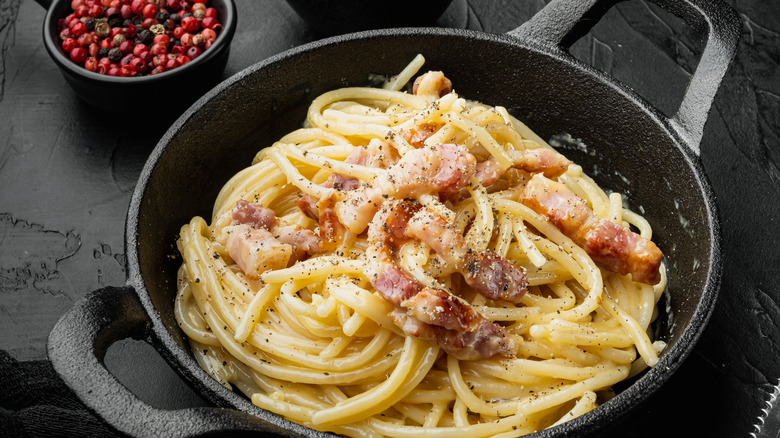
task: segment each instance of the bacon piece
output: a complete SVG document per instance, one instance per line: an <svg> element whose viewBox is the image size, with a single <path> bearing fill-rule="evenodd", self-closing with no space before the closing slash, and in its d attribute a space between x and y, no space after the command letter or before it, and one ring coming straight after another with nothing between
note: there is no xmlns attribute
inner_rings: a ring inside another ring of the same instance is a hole
<svg viewBox="0 0 780 438"><path fill-rule="evenodd" d="M481 315L463 301L442 289L430 287L426 287L400 303L402 307L408 309L407 313L423 322L458 331L467 331L475 329L481 320Z"/></svg>
<svg viewBox="0 0 780 438"><path fill-rule="evenodd" d="M420 148L424 146L424 142L445 124L441 123L427 122L409 129L403 129L399 131L401 135L409 144L415 148Z"/></svg>
<svg viewBox="0 0 780 438"><path fill-rule="evenodd" d="M397 310L406 312L396 314L395 322L405 333L435 342L446 351L462 358L485 358L498 354L511 356L512 345L505 329L487 320L466 303L441 288L424 287L411 276L395 264L395 253L397 245L407 239L405 230L408 221L421 206L415 201L409 200L400 201L394 200L385 203L369 225L368 233L369 247L366 252L369 261L368 277L375 289L387 300L395 305Z"/></svg>
<svg viewBox="0 0 780 438"><path fill-rule="evenodd" d="M651 241L611 221L598 218L588 207L585 201L577 196L564 184L548 179L541 175L535 175L528 183L523 192L522 203L540 214L546 216L548 220L587 252L595 262L606 269L623 275L631 274L633 280L649 284L657 284L661 279L659 269L663 255L659 248Z"/></svg>
<svg viewBox="0 0 780 438"><path fill-rule="evenodd" d="M488 159L477 163L474 177L485 187L489 187L501 178L504 173L497 161L492 157Z"/></svg>
<svg viewBox="0 0 780 438"><path fill-rule="evenodd" d="M479 321L471 331L459 331L423 322L397 309L393 314L395 324L401 328L407 335L418 337L429 342L437 343L443 350L461 360L474 360L493 357L497 355L505 357L513 357L514 345L506 330L500 326L484 318Z"/></svg>
<svg viewBox="0 0 780 438"><path fill-rule="evenodd" d="M297 224L289 225L278 225L274 210L243 200L239 200L234 208L226 214L231 218L231 224L223 228L223 243L231 257L247 276L256 277L266 270L284 268L292 261L298 260L310 253L323 253L328 244L322 245L322 239L316 233Z"/></svg>
<svg viewBox="0 0 780 438"><path fill-rule="evenodd" d="M515 303L520 302L527 289L526 273L507 260L489 251L477 252L468 247L462 234L444 217L430 209L425 208L413 216L406 229L406 235L417 239L425 243L435 251L447 264L454 266L463 276L467 283L479 293L492 300L505 300Z"/></svg>
<svg viewBox="0 0 780 438"><path fill-rule="evenodd" d="M352 190L356 189L361 185L358 179L336 173L332 173L321 185L322 187L333 188L340 190ZM297 206L306 216L317 221L322 211L318 205L318 200L311 195L305 194L295 202ZM367 150L361 146L353 149L348 155L345 160L346 163L354 164L365 165L369 157Z"/></svg>
<svg viewBox="0 0 780 438"><path fill-rule="evenodd" d="M284 226L279 226L276 222L275 212L269 208L249 202L245 200L238 200L232 211L233 224L245 224L257 229L264 229L270 232L272 236L281 242L292 245L294 249L312 252L322 252L319 248L319 242L320 238L311 230L304 228L297 224Z"/></svg>
<svg viewBox="0 0 780 438"><path fill-rule="evenodd" d="M551 149L543 148L535 148L537 149L515 150L509 151L512 161L511 168L515 168L532 173L542 173L549 178L553 178L561 175L566 172L567 168L572 162L563 155ZM477 164L476 177L484 187L488 187L497 181L504 173L495 159L492 157Z"/></svg>
<svg viewBox="0 0 780 438"><path fill-rule="evenodd" d="M254 278L258 278L260 274L268 270L286 268L294 252L293 246L279 241L266 228L254 228L248 224L238 224L224 227L224 231L227 235L226 247L230 256L247 276Z"/></svg>
<svg viewBox="0 0 780 438"><path fill-rule="evenodd" d="M304 228L297 224L284 226L275 226L271 230L274 237L281 242L292 245L295 250L315 253L319 253L323 252L320 246L321 239L310 229Z"/></svg>
<svg viewBox="0 0 780 438"><path fill-rule="evenodd" d="M461 146L453 144L438 144L407 152L398 162L376 178L373 185L348 192L345 198L337 207L337 214L341 223L354 234L360 234L372 219L386 197L400 198L415 197L426 194L439 194L458 193L466 184L475 171L476 158Z"/></svg>
<svg viewBox="0 0 780 438"><path fill-rule="evenodd" d="M334 208L336 201L331 195L319 201L316 208L320 211L318 219L320 240L319 247L322 251L329 251L334 250L343 239L346 232L346 229L339 221Z"/></svg>
<svg viewBox="0 0 780 438"><path fill-rule="evenodd" d="M415 279L395 265L395 253L397 245L406 239L405 232L407 222L421 205L414 201L388 201L374 217L368 230L368 240L370 244L366 252L370 267L369 280L384 298L393 304L398 305L420 291L422 287Z"/></svg>
<svg viewBox="0 0 780 438"><path fill-rule="evenodd" d="M400 156L394 146L388 141L384 141L374 138L369 143L366 148L369 155L366 165L370 167L386 169L398 162Z"/></svg>
<svg viewBox="0 0 780 438"><path fill-rule="evenodd" d="M231 216L234 222L240 224L248 224L255 228L261 228L270 229L273 225L276 219L275 212L268 208L243 200L239 200L231 211Z"/></svg>
<svg viewBox="0 0 780 438"><path fill-rule="evenodd" d="M452 82L440 71L430 71L416 78L413 84L413 94L420 96L432 97L434 99L438 99L452 91Z"/></svg>

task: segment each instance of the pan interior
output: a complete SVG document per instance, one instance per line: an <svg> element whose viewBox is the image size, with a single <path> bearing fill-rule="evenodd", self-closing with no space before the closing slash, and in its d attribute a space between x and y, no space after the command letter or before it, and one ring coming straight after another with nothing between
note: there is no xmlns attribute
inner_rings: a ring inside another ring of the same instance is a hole
<svg viewBox="0 0 780 438"><path fill-rule="evenodd" d="M172 315L179 261L174 242L181 226L197 214L210 221L213 202L222 185L236 172L249 165L256 152L302 124L309 102L322 92L345 86L367 86L369 73L396 74L419 52L426 56L425 70L443 70L460 96L493 105L502 105L542 136L560 146L559 150L577 163L602 186L627 194L631 208L644 214L654 228L653 239L667 256L668 288L656 326L657 337L670 343L667 352L677 347L688 350L685 331L691 322L701 324L701 310L697 310L711 286L707 283L713 264L713 220L707 187L695 160L675 142L653 111L600 76L583 67L522 46L507 37L449 31L419 29L402 32L373 32L332 39L288 52L242 72L215 89L182 117L163 139L148 164L131 207L128 231L130 273L143 280L139 293L156 325L155 334L163 340L173 338L174 360L186 361L187 344Z"/></svg>

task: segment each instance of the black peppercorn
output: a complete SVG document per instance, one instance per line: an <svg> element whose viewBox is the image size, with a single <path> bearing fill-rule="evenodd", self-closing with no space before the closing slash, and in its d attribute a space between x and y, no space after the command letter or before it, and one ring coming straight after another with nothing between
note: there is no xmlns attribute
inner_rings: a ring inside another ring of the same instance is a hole
<svg viewBox="0 0 780 438"><path fill-rule="evenodd" d="M122 27L128 27L131 23L132 25L132 20L128 19L125 19L122 24Z"/></svg>
<svg viewBox="0 0 780 438"><path fill-rule="evenodd" d="M106 47L103 47L99 49L98 54L98 58L104 58L108 56L111 49L110 49Z"/></svg>
<svg viewBox="0 0 780 438"><path fill-rule="evenodd" d="M179 16L182 18L191 17L194 15L192 13L188 12L186 13L185 13Z"/></svg>
<svg viewBox="0 0 780 438"><path fill-rule="evenodd" d="M108 57L111 62L119 62L122 58L123 57L122 53L120 49L115 47L115 48L110 49L108 53Z"/></svg>
<svg viewBox="0 0 780 438"><path fill-rule="evenodd" d="M169 19L173 20L174 24L178 25L181 21L181 16L178 14L174 13L169 16Z"/></svg>
<svg viewBox="0 0 780 438"><path fill-rule="evenodd" d="M109 26L113 28L114 27L122 27L124 19L123 19L121 15L117 14L116 14L109 16L108 22Z"/></svg>
<svg viewBox="0 0 780 438"><path fill-rule="evenodd" d="M154 37L154 33L147 29L142 29L137 35L137 42L138 42L147 46L152 44Z"/></svg>
<svg viewBox="0 0 780 438"><path fill-rule="evenodd" d="M91 31L95 29L95 26L97 22L96 18L90 17L86 19L84 23L86 26L88 31Z"/></svg>
<svg viewBox="0 0 780 438"><path fill-rule="evenodd" d="M162 11L159 11L154 17L157 21L161 23L168 19L170 17L169 16L166 12Z"/></svg>

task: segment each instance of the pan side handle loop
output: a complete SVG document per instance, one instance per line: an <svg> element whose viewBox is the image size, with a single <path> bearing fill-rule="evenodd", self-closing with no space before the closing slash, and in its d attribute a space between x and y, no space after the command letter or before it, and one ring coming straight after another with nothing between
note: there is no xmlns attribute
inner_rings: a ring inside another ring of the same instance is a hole
<svg viewBox="0 0 780 438"><path fill-rule="evenodd" d="M700 146L706 121L719 86L737 49L742 27L741 19L731 7L719 0L649 0L681 18L696 31L705 35L706 42L697 67L691 78L684 96L676 114L667 119L669 125L681 139L698 157L701 153ZM598 21L604 13L621 0L553 0L526 23L507 33L512 36L525 40L535 41L564 56L571 56L565 51Z"/></svg>
<svg viewBox="0 0 780 438"><path fill-rule="evenodd" d="M121 433L139 437L186 437L216 434L229 434L233 436L242 432L252 431L256 434L271 429L262 425L260 419L236 410L211 407L201 407L176 410L163 410L152 407L139 399L109 372L104 363L104 357L110 345L117 341L131 337L140 340L146 340L151 322L133 288L127 287L109 287L95 291L80 301L57 322L48 339L48 354L54 368L63 380L92 412Z"/></svg>

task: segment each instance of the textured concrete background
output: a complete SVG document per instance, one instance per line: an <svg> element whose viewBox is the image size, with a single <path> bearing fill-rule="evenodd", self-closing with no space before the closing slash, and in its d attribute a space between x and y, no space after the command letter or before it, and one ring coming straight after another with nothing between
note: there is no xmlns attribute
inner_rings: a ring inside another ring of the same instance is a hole
<svg viewBox="0 0 780 438"><path fill-rule="evenodd" d="M98 112L77 99L42 46L41 31L44 10L32 0L3 0L0 4L0 349L20 363L46 362L45 342L52 325L75 301L94 289L125 283L123 236L125 214L133 188L147 155L177 115L149 120L142 114L124 118ZM652 436L671 431L673 435L746 436L753 432L766 399L780 376L780 252L778 222L780 215L780 37L780 2L759 0L728 0L739 14L744 28L739 51L719 91L702 141L702 160L717 197L723 227L725 266L722 289L715 314L696 350L672 381L619 427L616 436ZM702 48L701 37L677 18L641 1L633 0L614 7L590 33L571 47L571 54L624 82L668 115L675 113ZM266 57L319 38L283 0L238 0L239 24L224 78ZM137 394L155 406L171 408L205 403L185 386L149 346L132 340L113 345L107 358L108 367ZM437 24L504 33L523 23L545 4L543 0L456 0ZM24 413L0 406L8 417ZM170 95L148 104L163 106Z"/></svg>

